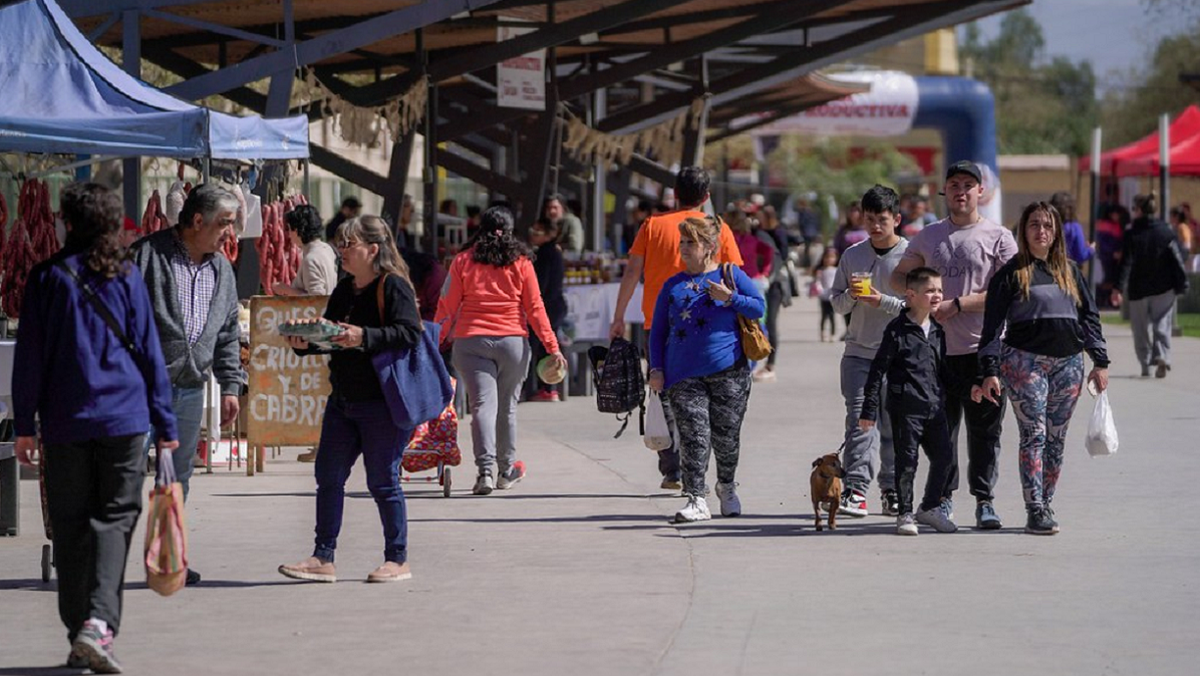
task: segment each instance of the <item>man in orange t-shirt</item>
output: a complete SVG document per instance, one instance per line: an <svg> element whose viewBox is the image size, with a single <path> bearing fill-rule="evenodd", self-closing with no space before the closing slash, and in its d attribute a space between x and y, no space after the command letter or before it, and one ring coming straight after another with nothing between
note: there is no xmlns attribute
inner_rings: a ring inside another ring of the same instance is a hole
<svg viewBox="0 0 1200 676"><path fill-rule="evenodd" d="M622 280L610 333L610 338L622 337L625 332L625 313L638 283L644 275L644 283L642 305L645 330L650 331L656 301L661 288L670 277L685 270L679 252L679 224L688 217L704 218L708 215L700 209L709 198L709 174L701 167L690 166L682 168L676 178L675 193L681 209L650 217L641 227L629 252L629 260ZM731 230L725 224L721 226L718 259L720 263L730 262L740 266L743 261Z"/></svg>
<svg viewBox="0 0 1200 676"><path fill-rule="evenodd" d="M643 299L642 304L645 331L649 332L658 295L667 280L685 269L679 251L680 234L678 225L687 218L704 218L708 215L700 209L709 198L710 177L705 169L695 166L682 167L677 175L674 191L681 209L650 217L641 227L629 252L629 260L622 279L610 332L610 338L622 337L625 332L625 314L638 283L644 275ZM665 489L681 489L678 448L672 447L659 452L659 469L663 476L661 487ZM718 262L741 266L743 261L730 228L722 223L719 239ZM669 406L663 406L669 424L675 426Z"/></svg>

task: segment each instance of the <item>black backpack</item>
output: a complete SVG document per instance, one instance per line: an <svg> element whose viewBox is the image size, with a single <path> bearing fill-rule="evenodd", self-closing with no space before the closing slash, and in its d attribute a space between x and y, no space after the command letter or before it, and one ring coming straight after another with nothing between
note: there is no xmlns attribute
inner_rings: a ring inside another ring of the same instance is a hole
<svg viewBox="0 0 1200 676"><path fill-rule="evenodd" d="M615 338L608 347L594 346L588 349L599 412L614 413L623 425L614 437L618 437L626 430L632 410L637 409L644 420L645 381L640 351L631 343L622 338Z"/></svg>

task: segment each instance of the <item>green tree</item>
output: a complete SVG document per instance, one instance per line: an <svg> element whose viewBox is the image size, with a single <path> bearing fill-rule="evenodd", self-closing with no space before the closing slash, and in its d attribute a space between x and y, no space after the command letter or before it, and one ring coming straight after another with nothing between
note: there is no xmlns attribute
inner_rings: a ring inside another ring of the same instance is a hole
<svg viewBox="0 0 1200 676"><path fill-rule="evenodd" d="M1200 73L1200 17L1191 23L1192 29L1163 39L1156 47L1146 68L1134 68L1116 75L1114 84L1104 97L1101 121L1104 132L1104 145L1110 149L1138 139L1156 130L1159 116L1164 113L1176 115L1189 105L1200 102L1200 93L1180 81L1180 75Z"/></svg>
<svg viewBox="0 0 1200 676"><path fill-rule="evenodd" d="M795 135L781 136L780 146L766 158L773 175L785 177L792 192L815 192L818 197L814 206L824 211L831 200L842 210L849 203L858 201L866 190L878 183L896 187L903 179L919 176L919 168L911 157L900 152L891 144L880 142L852 151L848 139L834 137L814 140ZM830 224L829 213L823 213L826 230L832 231L836 224Z"/></svg>
<svg viewBox="0 0 1200 676"><path fill-rule="evenodd" d="M972 23L965 27L959 56L972 70L975 77L989 85L996 99L997 145L1001 154L1047 154L1058 153L1081 154L1086 152L1091 128L1095 126L1098 112L1095 97L1096 77L1089 61L1076 63L1059 56L1047 62L1045 55L1045 38L1040 25L1026 9L1006 13L996 37L984 43L978 26Z"/></svg>

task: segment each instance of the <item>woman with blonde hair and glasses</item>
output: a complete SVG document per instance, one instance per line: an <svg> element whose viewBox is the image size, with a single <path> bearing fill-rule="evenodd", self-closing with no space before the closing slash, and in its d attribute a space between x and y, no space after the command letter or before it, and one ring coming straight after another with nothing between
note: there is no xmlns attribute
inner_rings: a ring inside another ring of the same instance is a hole
<svg viewBox="0 0 1200 676"><path fill-rule="evenodd" d="M1017 231L1018 253L995 274L989 284L979 354L983 383L973 388L972 397L977 403L984 397L995 404L1003 383L1019 425L1019 467L1027 514L1026 533L1052 536L1059 530L1051 505L1061 471L1067 428L1083 384L1083 352L1087 351L1094 365L1086 380L1099 392L1107 389L1109 362L1097 308L1091 290L1078 267L1068 259L1063 223L1057 209L1042 201L1025 207Z"/></svg>
<svg viewBox="0 0 1200 676"><path fill-rule="evenodd" d="M657 298L650 337L650 388L665 395L678 428L684 493L688 503L674 516L677 523L700 521L712 518L705 497L705 480L710 454L716 454L718 482L716 488L722 516L733 517L742 513L735 480L740 446L740 433L751 387L749 364L742 347L738 318L739 314L756 321L764 315L765 303L754 281L736 265L728 266L734 283L731 288L716 257L719 246L720 223L711 217L686 219L680 223L680 255L686 269L667 280Z"/></svg>
<svg viewBox="0 0 1200 676"><path fill-rule="evenodd" d="M397 249L388 225L377 216L363 216L346 221L339 229L334 244L340 252L346 277L334 287L323 316L343 328L343 332L330 340L339 348L330 352L330 381L333 389L326 405L314 471L317 485L315 544L312 556L295 564L279 566L279 572L287 577L320 582L336 582L334 556L342 523L345 484L355 463L362 456L369 490L377 505L384 534L384 563L368 575L367 582L389 582L409 579L405 501L398 478L401 454L413 430L396 427L384 397L371 356L379 351L416 346L423 329L407 267ZM298 356L324 352L295 336L287 338ZM383 285L383 308L379 307L379 285Z"/></svg>

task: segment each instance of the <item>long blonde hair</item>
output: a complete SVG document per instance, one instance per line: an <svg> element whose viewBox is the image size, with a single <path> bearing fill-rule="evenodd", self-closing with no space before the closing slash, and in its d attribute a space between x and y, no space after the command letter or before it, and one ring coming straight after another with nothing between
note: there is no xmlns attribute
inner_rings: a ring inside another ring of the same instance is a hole
<svg viewBox="0 0 1200 676"><path fill-rule="evenodd" d="M1035 213L1042 212L1049 217L1054 227L1054 235L1046 261L1050 273L1056 284L1071 297L1077 306L1081 303L1080 292L1077 286L1072 266L1067 257L1062 218L1057 209L1047 202L1039 201L1028 205L1023 212L1018 226L1017 237L1018 246L1016 276L1019 288L1024 298L1029 300L1032 277L1032 268L1035 258L1029 250L1026 231L1029 220Z"/></svg>
<svg viewBox="0 0 1200 676"><path fill-rule="evenodd" d="M363 215L347 221L338 228L338 239L343 240L357 240L367 244L376 244L380 248L373 262L374 271L381 274L392 274L402 279L412 287L412 283L408 266L398 251L389 226L382 218L372 215Z"/></svg>

